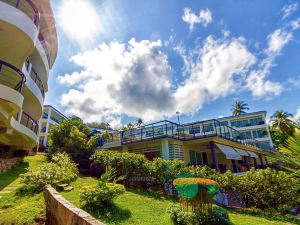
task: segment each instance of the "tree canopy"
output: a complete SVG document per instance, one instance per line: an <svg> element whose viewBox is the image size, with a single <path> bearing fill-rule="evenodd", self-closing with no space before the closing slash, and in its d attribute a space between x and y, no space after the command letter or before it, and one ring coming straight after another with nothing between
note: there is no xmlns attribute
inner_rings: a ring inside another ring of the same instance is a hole
<svg viewBox="0 0 300 225"><path fill-rule="evenodd" d="M232 115L235 116L242 115L240 114L245 114L247 109L248 111L249 109L248 104L243 101L238 101L240 100L236 101L234 105L232 105L231 112L232 110Z"/></svg>

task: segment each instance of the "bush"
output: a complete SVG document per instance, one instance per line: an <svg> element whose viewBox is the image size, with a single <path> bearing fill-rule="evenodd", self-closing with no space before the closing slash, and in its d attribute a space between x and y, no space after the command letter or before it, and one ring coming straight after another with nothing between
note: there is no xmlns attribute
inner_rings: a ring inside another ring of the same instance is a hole
<svg viewBox="0 0 300 225"><path fill-rule="evenodd" d="M116 169L119 176L120 175L127 175L130 173L136 173L140 175L147 174L149 171L149 161L141 154L137 154L125 152L110 151L102 150L98 150L91 156L92 164L95 167L99 167L103 169L107 166L109 165Z"/></svg>
<svg viewBox="0 0 300 225"><path fill-rule="evenodd" d="M100 177L97 185L89 186L83 188L80 195L80 199L85 207L93 209L100 209L103 207L107 207L112 205L114 199L118 196L124 193L125 193L125 189L123 185L119 184L116 184L116 182L123 178L121 177L117 177L115 169L109 166L108 166L105 173L100 176L102 177Z"/></svg>
<svg viewBox="0 0 300 225"><path fill-rule="evenodd" d="M213 169L206 167L199 167L201 166L195 168L196 173L195 173L197 177L200 177L213 179L219 183L221 188L228 191L233 191L240 195L245 203L245 207L250 207L261 208L261 209L278 207L278 206L286 204L293 204L296 200L297 193L294 187L296 181L283 172L272 170L270 168L263 170L254 170L254 168L244 174L239 176L232 174L232 172L228 171L226 173L222 174Z"/></svg>
<svg viewBox="0 0 300 225"><path fill-rule="evenodd" d="M184 163L183 161L175 159L176 160L165 160L161 158L155 158L151 163L150 167L150 171L151 175L153 175L158 182L162 184L170 180L175 178L179 175L185 173L189 173L188 168Z"/></svg>
<svg viewBox="0 0 300 225"><path fill-rule="evenodd" d="M119 184L111 183L107 183L105 184L93 186L88 186L83 188L80 195L80 199L83 203L84 206L88 208L97 209L103 207L107 207L112 205L114 199L118 196L124 193L125 193L125 189L123 185Z"/></svg>
<svg viewBox="0 0 300 225"><path fill-rule="evenodd" d="M228 214L228 212L224 209L220 207L216 206L213 207L212 212L208 213L197 211L192 212L190 211L185 211L181 209L179 205L175 204L171 204L167 209L167 212L170 213L170 216L174 224L181 225L189 225L193 224L202 225L226 225L230 224Z"/></svg>
<svg viewBox="0 0 300 225"><path fill-rule="evenodd" d="M49 184L55 187L60 184L69 184L77 178L78 174L76 166L66 154L61 153L57 153L52 156L52 162L44 163L35 170L31 170L21 176L21 181L23 185L19 190L20 193L32 193L41 192L44 186Z"/></svg>

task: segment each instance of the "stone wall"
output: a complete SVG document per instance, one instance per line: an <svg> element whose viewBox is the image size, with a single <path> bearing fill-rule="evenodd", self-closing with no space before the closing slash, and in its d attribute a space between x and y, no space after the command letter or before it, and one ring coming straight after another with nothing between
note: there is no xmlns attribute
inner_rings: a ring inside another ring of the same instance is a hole
<svg viewBox="0 0 300 225"><path fill-rule="evenodd" d="M20 163L21 159L22 158L16 157L12 157L14 158L0 158L0 173L2 173L10 169L19 163Z"/></svg>
<svg viewBox="0 0 300 225"><path fill-rule="evenodd" d="M50 186L46 186L44 190L44 196L46 204L46 225L105 225L97 220L86 212L76 207L61 196L55 189Z"/></svg>

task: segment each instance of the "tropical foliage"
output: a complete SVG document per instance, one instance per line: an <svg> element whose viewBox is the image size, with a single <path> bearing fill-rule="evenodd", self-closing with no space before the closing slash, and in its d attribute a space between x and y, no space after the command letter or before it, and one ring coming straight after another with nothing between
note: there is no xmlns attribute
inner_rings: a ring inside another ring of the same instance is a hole
<svg viewBox="0 0 300 225"><path fill-rule="evenodd" d="M232 110L232 115L235 116L242 115L240 114L245 114L247 109L248 111L249 109L248 104L242 101L236 101L234 105L232 105L231 112Z"/></svg>
<svg viewBox="0 0 300 225"><path fill-rule="evenodd" d="M271 128L285 134L289 135L293 135L293 134L295 131L295 123L291 118L293 115L284 111L280 110L282 111L276 111L271 117Z"/></svg>
<svg viewBox="0 0 300 225"><path fill-rule="evenodd" d="M107 167L105 173L100 176L102 177L100 177L97 185L94 185L83 187L82 191L80 195L80 198L83 203L85 207L94 209L101 210L101 208L110 206L113 204L113 200L118 196L125 193L125 187L120 184L115 183L122 178L116 176L116 174L117 174L115 169L111 167Z"/></svg>
<svg viewBox="0 0 300 225"><path fill-rule="evenodd" d="M50 153L52 154L56 152L65 152L70 155L75 162L80 165L89 165L89 158L94 151L99 137L97 135L89 137L91 131L88 127L80 118L76 117L72 117L64 120L61 123L52 127L49 133L49 143Z"/></svg>
<svg viewBox="0 0 300 225"><path fill-rule="evenodd" d="M29 192L34 193L42 191L45 185L49 184L55 187L60 184L69 184L77 178L78 174L76 164L72 162L68 155L64 153L57 153L51 156L51 162L42 164L34 170L30 170L26 173L21 176L21 180L23 184L19 191L21 193L25 193Z"/></svg>
<svg viewBox="0 0 300 225"><path fill-rule="evenodd" d="M297 179L297 187L300 191L300 132L296 131L293 136L288 138L284 145L280 147L280 152L274 152L273 155L274 158L282 162L286 163L287 166L283 166L282 169L289 174L294 178Z"/></svg>

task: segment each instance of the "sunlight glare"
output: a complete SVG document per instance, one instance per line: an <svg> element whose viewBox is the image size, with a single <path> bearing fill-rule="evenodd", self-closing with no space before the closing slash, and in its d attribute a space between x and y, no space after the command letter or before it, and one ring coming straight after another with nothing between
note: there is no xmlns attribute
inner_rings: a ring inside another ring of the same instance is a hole
<svg viewBox="0 0 300 225"><path fill-rule="evenodd" d="M66 34L72 38L76 39L78 41L86 41L89 39L93 39L99 32L99 19L97 15L95 10L88 0L64 0L60 8L59 18L61 26Z"/></svg>

